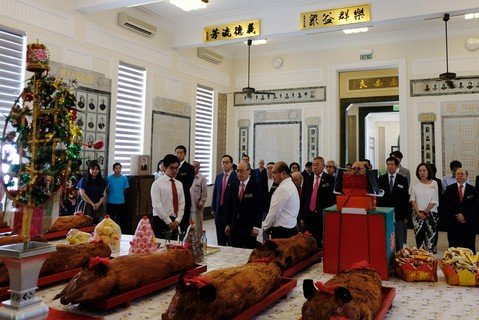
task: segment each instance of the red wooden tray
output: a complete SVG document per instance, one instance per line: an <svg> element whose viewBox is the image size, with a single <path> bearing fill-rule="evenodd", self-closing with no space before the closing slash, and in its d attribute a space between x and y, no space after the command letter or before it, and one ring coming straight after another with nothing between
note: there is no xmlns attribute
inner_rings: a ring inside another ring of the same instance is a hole
<svg viewBox="0 0 479 320"><path fill-rule="evenodd" d="M179 279L183 272L181 272L160 281L150 284L146 285L142 287L118 294L100 301L87 304L90 306L92 306L98 309L106 310L111 309L118 306L127 304L131 301L138 298L168 287L172 285L177 283ZM188 270L185 274L186 277L190 278L200 274L207 270L207 265L200 265L196 264L192 269Z"/></svg>
<svg viewBox="0 0 479 320"><path fill-rule="evenodd" d="M302 270L317 262L321 262L323 255L323 251L321 250L315 254L288 269L287 269L283 272L282 276L288 278L292 276Z"/></svg>
<svg viewBox="0 0 479 320"><path fill-rule="evenodd" d="M268 307L281 298L285 296L296 287L297 283L296 279L282 277L280 287L271 293L262 300L254 305L241 312L240 314L233 318L233 320L246 320L250 319L254 316Z"/></svg>
<svg viewBox="0 0 479 320"><path fill-rule="evenodd" d="M67 234L70 230L64 230L55 232L49 233L47 233L43 234L43 237L48 240L51 240L61 238L65 238ZM81 228L77 228L78 230L89 233L93 232L95 228L95 224L91 226Z"/></svg>
<svg viewBox="0 0 479 320"><path fill-rule="evenodd" d="M12 232L12 229L9 227L5 227L7 228L0 228L0 234L3 233Z"/></svg>
<svg viewBox="0 0 479 320"><path fill-rule="evenodd" d="M396 289L392 287L387 287L383 286L382 289L382 304L375 317L374 320L383 320L391 306L395 296L396 296Z"/></svg>
<svg viewBox="0 0 479 320"><path fill-rule="evenodd" d="M81 271L81 268L77 268L70 270L50 275L47 275L39 278L37 284L40 287L56 283L61 281L70 279L74 276L80 271ZM9 287L10 286L5 286L7 287L0 287L0 301L6 300L6 299L10 298Z"/></svg>
<svg viewBox="0 0 479 320"><path fill-rule="evenodd" d="M382 286L381 290L382 296L382 303L379 310L374 318L374 320L383 320L386 316L387 312L390 308L392 305L392 303L396 294L396 289L392 287L386 287ZM302 320L301 316L298 320Z"/></svg>

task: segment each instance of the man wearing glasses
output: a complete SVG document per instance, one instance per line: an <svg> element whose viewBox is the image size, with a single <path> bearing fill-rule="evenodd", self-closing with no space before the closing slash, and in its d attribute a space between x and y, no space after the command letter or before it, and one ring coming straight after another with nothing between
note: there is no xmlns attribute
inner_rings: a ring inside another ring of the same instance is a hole
<svg viewBox="0 0 479 320"><path fill-rule="evenodd" d="M288 238L294 236L297 232L297 218L300 206L300 201L297 189L292 181L289 168L286 162L276 162L273 168L272 172L274 176L274 182L279 185L272 196L269 210L267 215L262 224L262 229L271 231L271 238Z"/></svg>
<svg viewBox="0 0 479 320"><path fill-rule="evenodd" d="M164 157L163 162L165 170L165 175L162 177L154 181L151 188L151 195L153 211L153 216L152 227L156 237L159 238L165 238L167 232L170 231L173 235L178 232L178 228L184 214L185 204L185 198L182 183L175 179L180 163L179 159L174 154L169 154Z"/></svg>
<svg viewBox="0 0 479 320"><path fill-rule="evenodd" d="M238 164L236 172L239 183L234 186L233 193L234 195L231 208L227 211L226 228L225 233L231 236L232 247L255 249L256 242L256 238L259 233L261 224L262 212L261 212L263 203L262 196L259 184L251 177L251 169L250 164L242 162Z"/></svg>

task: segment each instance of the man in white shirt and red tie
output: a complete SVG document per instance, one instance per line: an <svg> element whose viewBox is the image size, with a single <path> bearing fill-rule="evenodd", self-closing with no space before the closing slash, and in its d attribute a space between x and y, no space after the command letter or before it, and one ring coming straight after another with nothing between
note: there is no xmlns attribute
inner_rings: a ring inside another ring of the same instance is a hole
<svg viewBox="0 0 479 320"><path fill-rule="evenodd" d="M232 169L233 165L233 158L229 155L224 155L221 160L221 164L223 172L217 175L215 181L212 200L211 212L215 220L216 231L218 244L224 246L230 244L229 236L225 234L226 224L226 219L227 209L233 199L234 195L232 189L238 182L236 174Z"/></svg>
<svg viewBox="0 0 479 320"><path fill-rule="evenodd" d="M178 232L178 227L183 217L185 208L185 198L181 182L175 179L180 163L179 159L175 155L169 154L164 157L163 161L165 170L165 175L159 179L155 180L151 187L151 195L153 211L153 216L152 227L156 237L159 238L164 238L167 234L169 230L172 236L173 235Z"/></svg>
<svg viewBox="0 0 479 320"><path fill-rule="evenodd" d="M226 228L225 233L231 236L232 247L255 249L256 242L256 238L259 233L262 215L262 206L263 202L261 189L259 184L255 179L251 177L251 168L248 163L240 162L236 171L239 182L234 189L233 194L237 195L231 203L231 207L227 212Z"/></svg>
<svg viewBox="0 0 479 320"><path fill-rule="evenodd" d="M325 160L321 157L315 157L312 162L313 163L312 167L313 175L304 180L301 199L301 212L300 221L316 240L318 247L322 247L323 235L323 210L326 208L335 204L334 183L334 178L325 172Z"/></svg>
<svg viewBox="0 0 479 320"><path fill-rule="evenodd" d="M475 254L476 230L479 219L479 193L477 189L471 185L467 183L468 173L464 168L458 168L455 173L456 183L449 185L445 191L445 198L448 221L448 235L449 247L463 247L471 249Z"/></svg>

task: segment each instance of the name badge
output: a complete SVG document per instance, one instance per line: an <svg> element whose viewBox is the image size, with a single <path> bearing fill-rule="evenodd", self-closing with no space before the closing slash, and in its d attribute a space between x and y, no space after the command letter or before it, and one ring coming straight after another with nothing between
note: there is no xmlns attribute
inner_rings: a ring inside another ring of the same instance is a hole
<svg viewBox="0 0 479 320"><path fill-rule="evenodd" d="M322 185L323 189L325 187L329 187L329 183L324 183L326 184Z"/></svg>
<svg viewBox="0 0 479 320"><path fill-rule="evenodd" d="M465 198L467 199L471 199L475 196L472 195L469 195Z"/></svg>
<svg viewBox="0 0 479 320"><path fill-rule="evenodd" d="M182 172L181 175L184 176L188 174L186 172Z"/></svg>
<svg viewBox="0 0 479 320"><path fill-rule="evenodd" d="M404 186L399 184L397 186L402 189L404 188Z"/></svg>
<svg viewBox="0 0 479 320"><path fill-rule="evenodd" d="M253 198L253 194L244 194L243 197L246 198Z"/></svg>

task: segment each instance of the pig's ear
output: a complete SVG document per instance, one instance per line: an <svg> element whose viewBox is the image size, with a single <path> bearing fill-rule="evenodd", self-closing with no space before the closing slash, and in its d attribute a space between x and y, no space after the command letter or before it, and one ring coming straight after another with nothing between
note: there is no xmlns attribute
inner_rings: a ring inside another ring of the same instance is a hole
<svg viewBox="0 0 479 320"><path fill-rule="evenodd" d="M337 287L336 289L335 287L334 293L335 297L343 303L345 304L350 302L352 300L352 296L350 292L347 288L343 287Z"/></svg>
<svg viewBox="0 0 479 320"><path fill-rule="evenodd" d="M269 240L268 240L264 242L264 247L265 245L267 249L272 250L276 250L278 247L277 243L273 241Z"/></svg>
<svg viewBox="0 0 479 320"><path fill-rule="evenodd" d="M311 300L315 295L317 290L316 289L315 287L312 279L304 279L303 282L303 292L304 296L307 300Z"/></svg>
<svg viewBox="0 0 479 320"><path fill-rule="evenodd" d="M199 289L199 295L200 299L210 303L214 301L215 301L217 294L216 289L212 284L208 284Z"/></svg>

